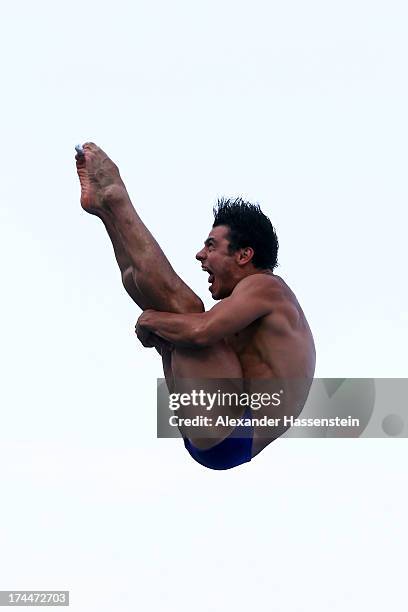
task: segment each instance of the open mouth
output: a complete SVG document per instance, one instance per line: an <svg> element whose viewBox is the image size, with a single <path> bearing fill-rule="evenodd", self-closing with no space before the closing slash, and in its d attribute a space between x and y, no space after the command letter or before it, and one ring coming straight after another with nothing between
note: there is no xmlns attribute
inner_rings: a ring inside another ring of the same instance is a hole
<svg viewBox="0 0 408 612"><path fill-rule="evenodd" d="M201 267L203 268L201 269L209 274L208 278L208 282L211 286L214 282L215 278L215 276L211 270L205 267Z"/></svg>

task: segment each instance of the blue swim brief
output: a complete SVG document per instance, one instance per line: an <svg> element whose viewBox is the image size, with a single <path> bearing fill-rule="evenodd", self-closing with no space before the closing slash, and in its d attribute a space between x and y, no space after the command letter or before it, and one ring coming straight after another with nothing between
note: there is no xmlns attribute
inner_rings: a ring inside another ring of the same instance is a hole
<svg viewBox="0 0 408 612"><path fill-rule="evenodd" d="M196 448L186 437L184 440L185 447L193 458L202 465L208 468L216 470L224 470L229 469L250 461L252 456L253 427L246 425L238 425L229 436L211 448L203 450ZM249 407L241 418L251 418L251 410Z"/></svg>

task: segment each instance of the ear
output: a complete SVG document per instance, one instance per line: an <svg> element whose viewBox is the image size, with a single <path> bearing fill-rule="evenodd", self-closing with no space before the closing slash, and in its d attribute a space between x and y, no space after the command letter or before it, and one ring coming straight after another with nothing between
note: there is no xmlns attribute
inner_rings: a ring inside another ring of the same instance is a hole
<svg viewBox="0 0 408 612"><path fill-rule="evenodd" d="M250 262L252 259L254 255L254 250L250 247L246 247L237 251L237 257L236 262L237 260L238 265L242 266Z"/></svg>

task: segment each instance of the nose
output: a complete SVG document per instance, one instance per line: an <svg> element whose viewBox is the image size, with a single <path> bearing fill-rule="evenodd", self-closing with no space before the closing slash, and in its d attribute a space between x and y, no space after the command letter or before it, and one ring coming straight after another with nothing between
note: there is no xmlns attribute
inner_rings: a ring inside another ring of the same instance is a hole
<svg viewBox="0 0 408 612"><path fill-rule="evenodd" d="M196 256L195 256L198 261L203 261L205 258L205 253L203 248L202 250L197 253Z"/></svg>

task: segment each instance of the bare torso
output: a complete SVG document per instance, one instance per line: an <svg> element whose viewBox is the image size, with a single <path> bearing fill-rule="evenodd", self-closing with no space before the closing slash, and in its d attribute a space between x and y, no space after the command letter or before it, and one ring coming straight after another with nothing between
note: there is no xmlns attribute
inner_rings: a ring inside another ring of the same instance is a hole
<svg viewBox="0 0 408 612"><path fill-rule="evenodd" d="M297 417L305 404L314 374L316 357L313 337L307 320L293 292L280 277L271 274L271 312L250 324L247 328L227 338L226 341L237 356L241 366L245 383L245 390L251 393L273 393L283 391L281 407L263 407L259 414L253 411L253 416L266 415L273 418L280 418L280 427L272 429L261 427L254 427L253 455L257 454L269 443L284 433L289 428L283 426L284 417Z"/></svg>
<svg viewBox="0 0 408 612"><path fill-rule="evenodd" d="M257 319L241 331L225 338L225 342L218 344L216 350L208 349L197 351L188 349L175 351L172 365L173 375L179 380L185 378L191 379L220 378L243 379L243 390L249 393L272 393L283 390L282 402L279 407L262 408L262 415L283 420L284 416L298 416L306 401L315 368L315 348L312 334L304 314L294 294L282 279L275 275L266 273L262 275L268 302L269 313ZM288 427L269 430L264 427L259 427L254 429L253 455L257 454L269 443L281 435ZM261 412L257 413L253 410L253 416L261 416ZM223 435L227 435L230 430L226 429ZM209 444L207 439L202 447ZM235 390L232 385L230 391Z"/></svg>
<svg viewBox="0 0 408 612"><path fill-rule="evenodd" d="M280 277L270 274L273 298L271 302L271 312L265 316L255 321L242 331L226 338L226 342L234 351L240 362L244 378L249 380L258 379L305 377L312 377L315 369L315 349L312 334L304 314L293 292Z"/></svg>

